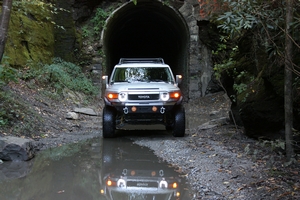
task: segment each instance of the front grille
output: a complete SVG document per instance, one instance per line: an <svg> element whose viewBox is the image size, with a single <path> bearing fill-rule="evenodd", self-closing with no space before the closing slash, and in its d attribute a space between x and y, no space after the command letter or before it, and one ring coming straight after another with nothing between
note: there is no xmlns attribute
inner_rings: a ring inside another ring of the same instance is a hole
<svg viewBox="0 0 300 200"><path fill-rule="evenodd" d="M139 101L148 100L159 100L159 94L129 94L128 96L128 100L141 100Z"/></svg>

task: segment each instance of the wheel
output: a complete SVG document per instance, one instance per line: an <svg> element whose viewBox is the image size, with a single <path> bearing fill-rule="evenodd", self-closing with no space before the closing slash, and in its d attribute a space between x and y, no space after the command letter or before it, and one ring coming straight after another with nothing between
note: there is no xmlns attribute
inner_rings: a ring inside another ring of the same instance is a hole
<svg viewBox="0 0 300 200"><path fill-rule="evenodd" d="M173 132L173 136L178 137L183 137L185 134L185 111L183 106L181 105L175 109L174 116Z"/></svg>
<svg viewBox="0 0 300 200"><path fill-rule="evenodd" d="M102 125L103 127L103 137L106 138L110 138L115 137L116 117L116 112L112 107L106 106L105 106L103 110L103 117L102 115L103 121Z"/></svg>

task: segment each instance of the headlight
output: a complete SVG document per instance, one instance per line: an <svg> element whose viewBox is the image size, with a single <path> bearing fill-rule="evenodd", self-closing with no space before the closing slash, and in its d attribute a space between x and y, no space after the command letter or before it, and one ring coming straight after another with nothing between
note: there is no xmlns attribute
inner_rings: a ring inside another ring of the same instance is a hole
<svg viewBox="0 0 300 200"><path fill-rule="evenodd" d="M121 92L120 94L119 92L118 99L122 102L127 100L127 93Z"/></svg>
<svg viewBox="0 0 300 200"><path fill-rule="evenodd" d="M160 96L161 100L166 101L168 101L170 97L168 92L162 92L164 93L160 93Z"/></svg>

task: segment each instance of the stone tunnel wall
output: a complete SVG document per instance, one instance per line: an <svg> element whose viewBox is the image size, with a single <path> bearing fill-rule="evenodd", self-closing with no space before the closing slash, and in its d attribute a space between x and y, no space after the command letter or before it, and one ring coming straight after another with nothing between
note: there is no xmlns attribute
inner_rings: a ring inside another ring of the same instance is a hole
<svg viewBox="0 0 300 200"><path fill-rule="evenodd" d="M218 0L184 0L182 6L178 9L186 21L187 25L189 29L190 37L189 51L188 72L188 95L189 99L195 99L204 96L213 74L213 66L211 56L211 50L206 46L202 43L201 38L202 36L198 24L199 21L209 21L209 16L214 13L221 11L221 8Z"/></svg>

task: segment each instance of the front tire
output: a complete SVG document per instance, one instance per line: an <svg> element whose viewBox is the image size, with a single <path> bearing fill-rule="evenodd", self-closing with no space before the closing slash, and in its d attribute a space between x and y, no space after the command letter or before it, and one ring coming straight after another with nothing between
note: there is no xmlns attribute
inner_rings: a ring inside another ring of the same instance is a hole
<svg viewBox="0 0 300 200"><path fill-rule="evenodd" d="M103 121L102 125L103 127L103 138L111 138L115 137L116 123L116 112L113 107L105 106L103 110L103 117L102 115Z"/></svg>
<svg viewBox="0 0 300 200"><path fill-rule="evenodd" d="M174 116L173 134L173 136L178 137L183 137L185 134L185 111L183 106L181 105L175 109Z"/></svg>

